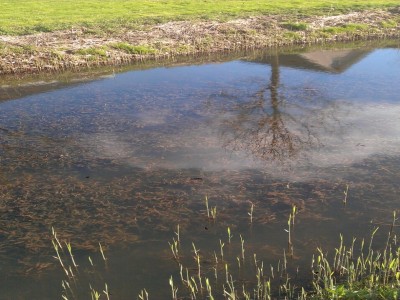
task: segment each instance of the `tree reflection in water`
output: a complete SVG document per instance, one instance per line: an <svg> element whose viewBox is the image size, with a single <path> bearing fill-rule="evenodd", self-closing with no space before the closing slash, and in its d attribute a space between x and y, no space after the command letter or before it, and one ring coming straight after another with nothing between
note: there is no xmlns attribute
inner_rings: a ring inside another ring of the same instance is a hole
<svg viewBox="0 0 400 300"><path fill-rule="evenodd" d="M231 151L243 151L254 158L264 161L277 161L284 163L299 158L306 150L318 148L322 145L318 137L320 130L324 127L324 120L327 111L322 109L328 101L316 89L304 87L297 91L295 96L284 94L283 88L280 84L279 56L275 53L271 62L271 72L270 83L260 89L246 101L240 100L227 110L223 109L224 116L221 127L221 133L224 148Z"/></svg>

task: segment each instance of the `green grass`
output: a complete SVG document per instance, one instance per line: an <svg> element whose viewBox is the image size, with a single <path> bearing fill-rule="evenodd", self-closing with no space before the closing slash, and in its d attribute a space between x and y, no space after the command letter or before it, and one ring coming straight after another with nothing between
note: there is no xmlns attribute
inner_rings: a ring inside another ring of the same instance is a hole
<svg viewBox="0 0 400 300"><path fill-rule="evenodd" d="M321 31L323 32L331 34L336 34L348 32L350 33L358 31L364 31L368 29L368 25L364 24L346 24L342 26L328 27L325 28Z"/></svg>
<svg viewBox="0 0 400 300"><path fill-rule="evenodd" d="M127 27L139 24L156 23L172 20L195 19L226 19L243 16L273 13L278 14L319 14L338 13L350 10L357 10L371 8L386 8L399 6L398 0L343 0L339 1L325 0L299 0L295 1L279 0L262 1L256 0L118 0L87 0L83 1L73 0L0 0L0 34L9 34L18 35L36 32L43 32L69 28L72 26L101 27L112 31L116 27Z"/></svg>
<svg viewBox="0 0 400 300"><path fill-rule="evenodd" d="M284 36L284 38L295 41L299 41L303 38L302 37L299 33L295 32L285 32L283 36Z"/></svg>
<svg viewBox="0 0 400 300"><path fill-rule="evenodd" d="M15 46L3 43L0 43L0 55L4 55L3 56L11 54L34 54L36 51L35 47L33 46L24 45L20 46Z"/></svg>
<svg viewBox="0 0 400 300"><path fill-rule="evenodd" d="M389 20L385 21L382 21L382 26L385 28L393 28L397 27L398 23L394 20Z"/></svg>
<svg viewBox="0 0 400 300"><path fill-rule="evenodd" d="M128 44L130 43L118 42L120 43L115 43L111 45L111 47L116 49L121 50L129 54L141 54L139 55L154 54L155 52L155 50L147 46L141 45L136 46L134 45Z"/></svg>
<svg viewBox="0 0 400 300"><path fill-rule="evenodd" d="M92 48L88 48L80 49L76 52L81 55L89 55L96 56L105 57L107 56L106 49L103 47L98 48L90 47Z"/></svg>
<svg viewBox="0 0 400 300"><path fill-rule="evenodd" d="M300 31L307 30L308 26L309 25L303 22L284 22L286 23L281 24L283 28L285 28L292 31Z"/></svg>

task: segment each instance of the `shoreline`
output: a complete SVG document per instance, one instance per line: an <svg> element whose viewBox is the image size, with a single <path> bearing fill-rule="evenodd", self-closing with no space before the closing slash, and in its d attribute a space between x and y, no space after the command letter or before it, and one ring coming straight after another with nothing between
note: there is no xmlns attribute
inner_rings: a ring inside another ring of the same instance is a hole
<svg viewBox="0 0 400 300"><path fill-rule="evenodd" d="M139 61L162 60L184 56L192 56L212 53L280 47L294 45L308 45L329 44L340 42L400 37L400 8L389 10L369 10L329 16L295 17L286 15L274 15L251 17L231 20L226 22L210 21L178 21L155 25L143 25L136 30L118 29L112 35L82 27L67 30L21 36L0 36L0 75L13 74L30 74L71 70L77 71L98 66L119 66Z"/></svg>

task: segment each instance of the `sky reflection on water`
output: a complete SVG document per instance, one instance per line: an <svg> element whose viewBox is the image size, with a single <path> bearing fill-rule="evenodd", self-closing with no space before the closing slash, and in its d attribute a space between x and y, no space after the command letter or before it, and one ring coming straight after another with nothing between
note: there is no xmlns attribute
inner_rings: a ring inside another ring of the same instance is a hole
<svg viewBox="0 0 400 300"><path fill-rule="evenodd" d="M326 238L352 228L350 234L364 234L367 227L396 209L399 186L400 118L400 54L397 48L376 49L313 50L308 53L276 53L272 51L229 62L125 72L114 76L44 91L0 103L0 179L1 183L0 254L4 258L1 268L9 273L0 278L1 286L17 287L11 291L0 287L0 294L15 299L26 297L17 291L20 276L41 273L43 264L52 265L48 236L51 226L56 226L65 238L74 242L80 259L95 249L103 240L116 264L111 266L110 285L122 286L121 275L133 276L130 266L149 259L144 246L148 242L158 262L149 266L157 271L157 264L171 265L162 245L178 222L188 239L196 236L206 249L210 231L217 241L222 230L229 226L250 236L250 247L264 249L275 259L285 243L282 229L293 204L299 206L299 237L295 249L302 254L310 254L319 243L333 244ZM204 198L206 194L219 209L219 224L204 226ZM133 287L121 286L120 299L133 296L154 275L146 273ZM38 278L36 290L28 281L20 284L35 295L43 295L47 283ZM249 229L247 213L250 201L256 205L255 226ZM343 209L341 202L346 184L350 184L351 197L347 209ZM262 235L270 237L267 245L262 244ZM161 276L154 279L154 284L164 282ZM132 249L121 254L127 245ZM123 272L115 265L127 267ZM59 295L55 288L50 292Z"/></svg>

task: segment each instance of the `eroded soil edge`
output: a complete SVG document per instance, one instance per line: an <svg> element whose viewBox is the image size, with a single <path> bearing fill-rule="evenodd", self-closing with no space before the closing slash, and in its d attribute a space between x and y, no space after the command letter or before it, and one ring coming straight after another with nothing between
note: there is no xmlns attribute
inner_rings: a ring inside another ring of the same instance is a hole
<svg viewBox="0 0 400 300"><path fill-rule="evenodd" d="M288 16L261 16L232 20L227 22L209 21L196 22L190 21L169 22L164 24L148 26L144 25L137 29L133 30L122 28L115 32L109 32L97 31L92 28L71 28L70 30L21 36L0 36L0 74L36 73L46 71L59 71L69 69L78 69L100 65L118 65L140 60L169 58L180 55L188 55L245 49L252 49L300 44L318 44L353 40L400 37L400 8L391 11L378 10L348 13L344 15L322 16L295 18Z"/></svg>

